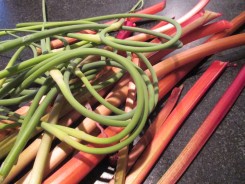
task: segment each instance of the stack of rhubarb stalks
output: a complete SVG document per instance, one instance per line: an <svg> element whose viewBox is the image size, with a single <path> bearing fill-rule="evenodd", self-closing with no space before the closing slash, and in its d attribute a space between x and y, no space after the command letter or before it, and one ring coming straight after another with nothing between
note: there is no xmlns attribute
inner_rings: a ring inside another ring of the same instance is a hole
<svg viewBox="0 0 245 184"><path fill-rule="evenodd" d="M59 135L51 132L60 129L50 129L48 123L57 124L74 127L94 136L104 139L120 134L124 128L112 126L105 126L73 110L66 114L61 109L65 99L60 92L53 103L45 109L49 117L41 117L35 129L35 135L31 135L12 166L7 167L6 162L8 155L16 140L16 135L25 133L20 127L29 127L23 121L33 100L24 101L17 105L7 106L4 98L9 96L0 90L0 101L1 109L5 114L1 114L0 131L1 166L0 173L0 183L43 183L47 184L74 183L156 183L171 184L179 181L184 183L223 182L241 182L244 176L241 172L243 159L238 157L244 157L244 135L242 122L244 121L244 101L245 71L244 58L241 53L245 43L245 34L241 31L245 22L245 11L227 12L211 5L219 5L214 1L204 0L183 2L177 1L156 1L145 1L143 8L141 6L143 1L139 1L133 13L142 14L163 15L174 19L182 28L180 40L183 44L182 48L170 48L162 50L147 52L142 52L152 65L158 79L159 97L155 110L149 114L144 129L134 141L115 152L108 154L101 154L87 153L70 146ZM106 101L128 112L138 106L136 83L124 72L122 78L98 92ZM33 42L32 48L36 49L36 58L46 54L62 52L69 44L72 50L75 44L82 43L76 35L92 35L91 39L83 37L86 43L91 42L98 44L96 29L69 33L62 38L53 37L48 41L42 38L39 46ZM12 59L2 59L9 63L3 66L0 72L0 85L3 90L11 79L6 77L13 71L14 61L30 56L18 55L18 50L13 54L5 51L5 40L16 37L17 31L13 29L5 29L0 32L0 54ZM91 1L81 5L80 14L85 7L84 17L89 10L90 17L97 16L99 11L103 14L128 12L134 2L128 1L113 1L103 2ZM164 33L170 36L177 34L175 28L164 21L144 21L138 17L131 17L124 19L123 25L133 28L143 26L152 31ZM148 42L156 45L162 43L165 39L142 33L133 33L127 30L116 30L115 37L122 40ZM88 110L107 116L113 112L92 98L84 97L81 101ZM130 60L154 80L153 74L141 61L137 54L132 54ZM104 70L97 73L95 81L108 76L110 72L118 73L122 72L118 68L106 66ZM54 16L64 14L64 18L76 19L74 14L66 17L67 7L71 12L73 6L77 12L77 7L68 4L63 7L58 3L60 14L55 11ZM50 74L59 87L55 69L51 69ZM46 5L51 20L53 8L48 6L52 4L47 0ZM118 49L117 54L128 58L127 53ZM107 44L103 50L114 51ZM23 27L22 34L29 25L18 24ZM89 147L101 147L96 144L88 143ZM127 140L131 132L119 141ZM41 24L48 23L45 15ZM104 24L111 25L115 23L110 20ZM86 60L95 60L96 56L91 56ZM76 141L80 141L78 137L71 137ZM39 30L44 31L45 26L41 26ZM50 43L48 47L42 46L46 43ZM21 16L18 21L24 21ZM19 90L15 88L13 93ZM51 115L59 113L59 116ZM23 40L29 38L25 36ZM89 3L94 5L85 5Z"/></svg>

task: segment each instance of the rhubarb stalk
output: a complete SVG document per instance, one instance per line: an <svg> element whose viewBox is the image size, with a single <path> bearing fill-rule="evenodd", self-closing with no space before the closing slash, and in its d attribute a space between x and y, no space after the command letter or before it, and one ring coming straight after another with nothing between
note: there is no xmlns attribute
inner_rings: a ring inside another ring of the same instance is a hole
<svg viewBox="0 0 245 184"><path fill-rule="evenodd" d="M226 67L227 63L216 61L210 66L207 70L198 80L182 99L163 124L160 129L155 135L152 141L133 167L131 171L126 179L126 183L142 183L142 182L152 167L177 131L180 126L184 121L191 111L206 92L212 84L218 77L225 67Z"/></svg>
<svg viewBox="0 0 245 184"><path fill-rule="evenodd" d="M235 79L223 95L210 113L202 124L182 151L174 162L158 182L158 184L165 184L176 183L200 151L225 116L229 111L241 92L245 86L245 65L243 67Z"/></svg>

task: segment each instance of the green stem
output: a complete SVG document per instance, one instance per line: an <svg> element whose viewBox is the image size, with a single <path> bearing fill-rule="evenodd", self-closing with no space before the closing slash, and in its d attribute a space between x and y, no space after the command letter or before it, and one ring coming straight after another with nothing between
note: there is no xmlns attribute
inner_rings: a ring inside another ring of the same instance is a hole
<svg viewBox="0 0 245 184"><path fill-rule="evenodd" d="M5 66L5 70L6 70L13 66L16 61L19 57L22 52L25 48L25 46L23 46L19 48L11 58L6 67ZM0 88L2 88L2 86L6 80L6 78L1 78L0 81Z"/></svg>
<svg viewBox="0 0 245 184"><path fill-rule="evenodd" d="M10 118L5 118L7 119L3 119L5 120L18 121L16 123L6 124L0 124L0 130L3 130L13 128L19 127L21 125L20 121L22 120L18 120ZM1 121L4 117L0 116Z"/></svg>
<svg viewBox="0 0 245 184"><path fill-rule="evenodd" d="M31 35L27 35L21 38L17 38L17 39L2 43L0 49L0 53L5 52L16 47L24 45L28 45L33 42L40 40L44 38L59 34L63 34L68 32L79 31L87 29L94 29L96 30L103 29L100 34L100 37L103 43L119 50L124 50L136 52L150 52L169 47L177 42L181 35L181 26L174 20L166 17L154 15L137 14L131 15L133 14L116 14L107 16L102 16L97 20L103 20L111 18L124 18L135 17L146 18L151 20L155 20L164 21L171 23L176 29L176 33L170 40L165 43L150 47L145 47L135 48L133 47L120 45L113 42L106 38L107 33L111 31L115 31L122 27L123 30L140 31L148 34L157 35L166 39L167 35L161 33L157 33L151 30L142 29L134 27L121 26L121 22L117 22L110 25L98 24L94 24L74 25L56 28L35 33ZM142 46L146 43L142 42ZM143 49L144 50L140 50L140 48Z"/></svg>
<svg viewBox="0 0 245 184"><path fill-rule="evenodd" d="M80 78L88 90L92 95L94 97L101 103L104 105L113 112L117 114L124 114L125 112L123 110L119 109L108 102L97 93L96 90L95 90L87 79L85 75L79 70L81 69L76 68L75 70L75 74Z"/></svg>

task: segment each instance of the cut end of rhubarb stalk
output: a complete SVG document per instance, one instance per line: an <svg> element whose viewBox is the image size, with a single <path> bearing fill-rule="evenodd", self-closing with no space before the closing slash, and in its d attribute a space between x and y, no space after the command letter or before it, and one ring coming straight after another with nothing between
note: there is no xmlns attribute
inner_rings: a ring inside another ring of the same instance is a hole
<svg viewBox="0 0 245 184"><path fill-rule="evenodd" d="M162 2L159 2L161 3L154 5L156 6L160 7L158 8L162 10L166 7L166 0L162 0Z"/></svg>
<svg viewBox="0 0 245 184"><path fill-rule="evenodd" d="M162 6L160 6L162 10L166 7L167 3L167 0L162 0L161 4L160 5Z"/></svg>

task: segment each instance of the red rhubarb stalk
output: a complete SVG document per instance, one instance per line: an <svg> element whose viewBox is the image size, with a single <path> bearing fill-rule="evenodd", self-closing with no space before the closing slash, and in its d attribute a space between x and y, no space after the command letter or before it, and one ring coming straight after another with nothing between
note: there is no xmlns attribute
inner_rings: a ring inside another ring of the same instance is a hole
<svg viewBox="0 0 245 184"><path fill-rule="evenodd" d="M208 140L217 127L225 116L229 111L234 103L245 86L245 65L239 73L235 79L218 102L210 113L197 131L174 162L163 176L159 181L158 184L165 184L176 183L185 171Z"/></svg>
<svg viewBox="0 0 245 184"><path fill-rule="evenodd" d="M150 170L161 154L186 118L212 84L218 77L226 66L228 64L220 61L215 61L199 79L187 93L176 107L169 116L159 130L155 135L152 141L133 167L131 171L126 179L126 183L141 183L147 175Z"/></svg>

